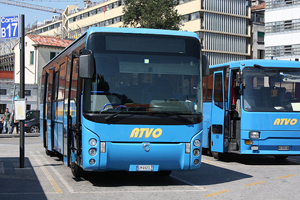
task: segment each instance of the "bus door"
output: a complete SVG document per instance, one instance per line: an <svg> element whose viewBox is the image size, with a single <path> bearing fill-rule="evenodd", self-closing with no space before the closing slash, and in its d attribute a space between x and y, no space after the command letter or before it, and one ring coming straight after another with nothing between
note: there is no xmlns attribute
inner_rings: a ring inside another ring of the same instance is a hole
<svg viewBox="0 0 300 200"><path fill-rule="evenodd" d="M52 96L53 90L53 74L55 70L56 69L53 68L49 69L49 73L47 85L47 97L46 102L47 104L46 111L47 109L46 114L47 138L47 148L50 152L51 151L53 150L54 138L53 125L52 121L53 109L52 111L53 105L53 94Z"/></svg>
<svg viewBox="0 0 300 200"><path fill-rule="evenodd" d="M59 70L55 72L54 71L53 84L53 108L52 121L53 125L54 141L54 149L58 152L62 154L63 152L63 101L61 100L62 92L61 93L62 87L60 89L59 84L60 82L63 83L60 80L60 72Z"/></svg>
<svg viewBox="0 0 300 200"><path fill-rule="evenodd" d="M224 98L225 100L224 89L224 76L223 71L215 71L213 81L214 79L213 86L213 94L212 113L211 118L212 122L211 129L211 151L214 152L218 152L222 153L223 152L224 142L224 127L225 107L225 103Z"/></svg>
<svg viewBox="0 0 300 200"><path fill-rule="evenodd" d="M79 61L78 57L75 57L69 54L68 59L67 74L66 91L67 95L66 93L65 101L67 101L65 105L65 109L67 109L66 116L67 121L67 125L68 127L66 128L68 132L66 137L67 137L67 141L64 143L68 144L68 145L70 149L65 149L65 153L66 155L67 151L71 154L68 159L69 165L71 162L75 162L79 165L81 165L82 160L81 159L81 133L79 128L79 124L76 124L79 114L77 111L77 105L79 100L78 96L78 92L80 93L77 88L78 88L78 67Z"/></svg>
<svg viewBox="0 0 300 200"><path fill-rule="evenodd" d="M49 80L48 82L48 79L49 75L46 71L45 73L46 74L42 76L42 84L41 97L40 101L42 102L42 106L40 109L40 130L43 142L43 147L47 149L47 108L47 100L48 90L47 88Z"/></svg>
<svg viewBox="0 0 300 200"><path fill-rule="evenodd" d="M241 114L240 97L241 94L240 89L240 81L241 83L239 69L234 69L229 73L231 74L229 84L230 91L230 95L229 99L230 105L229 111L228 118L225 119L225 124L227 120L228 121L229 133L229 138L228 136L229 142L229 146L228 151L231 152L239 151L240 149L240 118Z"/></svg>

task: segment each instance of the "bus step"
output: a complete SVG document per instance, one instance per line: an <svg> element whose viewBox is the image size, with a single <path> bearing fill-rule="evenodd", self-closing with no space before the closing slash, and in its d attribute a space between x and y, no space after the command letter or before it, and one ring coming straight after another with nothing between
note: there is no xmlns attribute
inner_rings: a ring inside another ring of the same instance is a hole
<svg viewBox="0 0 300 200"><path fill-rule="evenodd" d="M237 142L233 142L231 141L229 145L229 151L237 151L238 150L238 146Z"/></svg>

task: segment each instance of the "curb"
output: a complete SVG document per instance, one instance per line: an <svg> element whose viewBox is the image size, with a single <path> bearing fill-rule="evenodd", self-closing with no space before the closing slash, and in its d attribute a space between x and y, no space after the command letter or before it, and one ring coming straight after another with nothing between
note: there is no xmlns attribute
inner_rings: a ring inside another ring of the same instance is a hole
<svg viewBox="0 0 300 200"><path fill-rule="evenodd" d="M12 134L6 134L2 133L1 135L0 133L0 138L19 138L19 134L14 133ZM25 135L24 133L25 137L39 137L40 135L40 133L25 133Z"/></svg>

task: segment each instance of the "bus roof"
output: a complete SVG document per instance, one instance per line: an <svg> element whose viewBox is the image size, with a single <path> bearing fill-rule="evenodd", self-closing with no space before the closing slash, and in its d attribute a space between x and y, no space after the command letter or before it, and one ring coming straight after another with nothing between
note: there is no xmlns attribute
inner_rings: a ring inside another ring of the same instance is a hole
<svg viewBox="0 0 300 200"><path fill-rule="evenodd" d="M194 37L198 39L199 39L198 35L196 33L192 32L181 31L171 30L155 29L137 28L126 28L108 27L94 27L90 28L86 31L88 35L93 34L91 33L101 32L120 33L124 33L143 34L148 34L167 35L179 36Z"/></svg>
<svg viewBox="0 0 300 200"><path fill-rule="evenodd" d="M253 64L260 65L263 67L287 67L296 68L300 68L300 62L296 61L277 60L258 59L250 59L248 60L233 61L229 62L215 65L210 65L209 68L217 68L222 67L229 66L229 68L234 68L238 67L241 69L243 69L245 67L252 67L255 65Z"/></svg>

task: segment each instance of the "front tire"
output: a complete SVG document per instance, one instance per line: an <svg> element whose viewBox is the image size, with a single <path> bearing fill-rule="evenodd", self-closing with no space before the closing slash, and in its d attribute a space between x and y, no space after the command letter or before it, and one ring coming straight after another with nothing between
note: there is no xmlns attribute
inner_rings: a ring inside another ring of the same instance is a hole
<svg viewBox="0 0 300 200"><path fill-rule="evenodd" d="M39 127L37 126L32 126L30 129L30 133L39 133L40 131Z"/></svg>
<svg viewBox="0 0 300 200"><path fill-rule="evenodd" d="M155 173L159 176L169 176L170 175L172 171L159 171Z"/></svg>
<svg viewBox="0 0 300 200"><path fill-rule="evenodd" d="M70 165L71 169L71 171L73 175L75 178L79 178L83 176L83 169L81 167L74 163L71 163L71 167Z"/></svg>
<svg viewBox="0 0 300 200"><path fill-rule="evenodd" d="M274 156L276 160L284 160L288 158L288 156Z"/></svg>
<svg viewBox="0 0 300 200"><path fill-rule="evenodd" d="M224 154L223 153L215 152L211 152L212 155L215 159L220 160L224 159Z"/></svg>
<svg viewBox="0 0 300 200"><path fill-rule="evenodd" d="M46 155L51 156L53 156L55 153L54 152L47 149L45 149L45 151Z"/></svg>

